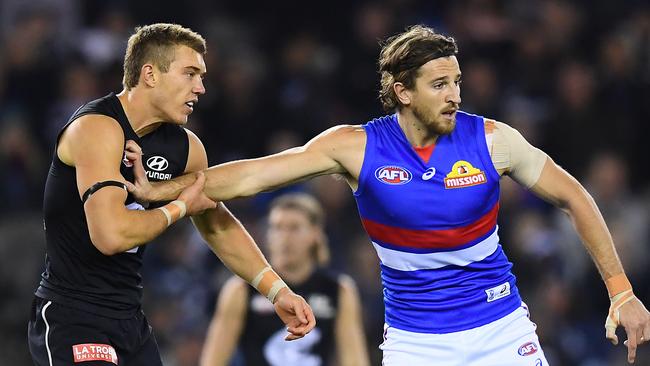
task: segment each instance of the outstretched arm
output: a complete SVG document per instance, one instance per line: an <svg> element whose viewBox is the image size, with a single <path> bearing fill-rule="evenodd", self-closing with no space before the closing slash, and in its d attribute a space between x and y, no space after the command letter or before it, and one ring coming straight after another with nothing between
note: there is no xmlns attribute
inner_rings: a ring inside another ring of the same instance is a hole
<svg viewBox="0 0 650 366"><path fill-rule="evenodd" d="M223 203L219 203L215 209L208 210L192 217L193 222L211 249L232 272L253 286L273 303L278 315L287 326L288 334L287 339L291 340L303 337L315 326L315 320L311 309L304 299L291 291L271 268L256 244L240 222L233 216ZM207 159L205 151L201 142L194 134L188 131L190 149L186 171L193 171L207 168Z"/></svg>
<svg viewBox="0 0 650 366"><path fill-rule="evenodd" d="M528 143L517 131L497 121L494 137L494 149L498 140L508 149L501 149L501 153L507 152L505 172L517 181L528 187L538 196L564 211L571 219L576 230L604 280L610 296L611 306L606 322L606 337L617 345L616 328L622 324L627 334L628 362L634 362L637 345L647 342L650 338L650 314L645 307L634 295L616 251L611 235L601 214L592 197L579 182L559 166L548 156Z"/></svg>
<svg viewBox="0 0 650 366"><path fill-rule="evenodd" d="M633 363L635 359L637 345L650 341L650 314L643 304L633 295L632 287L625 275L610 234L605 222L593 199L580 183L558 166L549 157L537 183L532 187L532 191L542 198L552 203L569 215L577 232L596 265L607 286L612 304L606 323L606 336L615 344L619 343L615 332L617 327L622 324L627 334L628 362Z"/></svg>
<svg viewBox="0 0 650 366"><path fill-rule="evenodd" d="M359 126L337 126L320 134L303 146L290 149L280 153L260 158L235 161L211 167L205 171L206 178L205 193L212 199L221 201L239 197L251 196L260 192L271 190L319 175L330 174L345 174L354 185L359 173L365 146L365 132ZM191 175L186 175L167 182L155 183L152 188L145 176L139 175L136 184L129 187L130 192L146 201L160 201L174 199L178 193L196 179Z"/></svg>

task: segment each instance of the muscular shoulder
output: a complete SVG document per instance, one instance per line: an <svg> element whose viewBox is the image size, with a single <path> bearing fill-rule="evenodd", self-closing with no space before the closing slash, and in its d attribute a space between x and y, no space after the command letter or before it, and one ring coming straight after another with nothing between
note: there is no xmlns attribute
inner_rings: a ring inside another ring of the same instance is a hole
<svg viewBox="0 0 650 366"><path fill-rule="evenodd" d="M365 131L360 125L339 125L330 128L324 131L309 143L317 142L326 144L331 147L355 145L366 140L366 135Z"/></svg>
<svg viewBox="0 0 650 366"><path fill-rule="evenodd" d="M322 151L328 156L337 161L343 166L345 166L347 171L351 173L351 162L362 158L366 140L366 132L360 125L339 125L326 130L317 136L306 145L306 149L314 149Z"/></svg>
<svg viewBox="0 0 650 366"><path fill-rule="evenodd" d="M207 154L203 144L195 133L188 129L184 128L188 138L189 144L188 158L185 170L185 173L194 172L206 169L208 167L208 163Z"/></svg>
<svg viewBox="0 0 650 366"><path fill-rule="evenodd" d="M100 139L104 137L120 137L124 138L124 133L118 122L113 118L105 115L95 114L89 114L80 117L69 124L62 136L72 136L76 137L81 134L85 138L96 138ZM105 136L101 134L108 134Z"/></svg>
<svg viewBox="0 0 650 366"><path fill-rule="evenodd" d="M519 183L527 187L531 187L539 178L547 157L545 153L531 145L517 130L506 124L501 122L486 119L485 122L486 139L491 156L492 161L495 167L500 174L504 173L509 175Z"/></svg>
<svg viewBox="0 0 650 366"><path fill-rule="evenodd" d="M121 153L124 143L124 133L118 122L114 119L108 116L96 114L90 114L82 116L70 123L62 134L58 143L57 152L61 161L68 165L74 166L74 156L80 154L85 154L88 149L111 151L117 149Z"/></svg>
<svg viewBox="0 0 650 366"><path fill-rule="evenodd" d="M341 292L344 293L351 294L349 293L355 294L357 293L357 289L356 282L348 275L344 274L340 274L338 277L338 281L339 287Z"/></svg>

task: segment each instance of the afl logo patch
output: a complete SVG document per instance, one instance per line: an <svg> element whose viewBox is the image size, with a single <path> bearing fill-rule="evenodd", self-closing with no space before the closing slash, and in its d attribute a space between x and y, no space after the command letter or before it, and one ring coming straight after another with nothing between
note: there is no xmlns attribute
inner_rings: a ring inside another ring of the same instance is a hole
<svg viewBox="0 0 650 366"><path fill-rule="evenodd" d="M375 172L375 177L380 181L386 184L393 185L400 185L408 183L412 178L411 172L404 168L398 166L391 165L378 168Z"/></svg>
<svg viewBox="0 0 650 366"><path fill-rule="evenodd" d="M153 156L148 159L147 158L146 164L149 168L155 171L162 171L166 169L167 169L168 165L169 165L167 159L161 156Z"/></svg>
<svg viewBox="0 0 650 366"><path fill-rule="evenodd" d="M518 354L521 356L528 356L533 354L537 352L538 348L535 342L528 342L520 346L518 350Z"/></svg>

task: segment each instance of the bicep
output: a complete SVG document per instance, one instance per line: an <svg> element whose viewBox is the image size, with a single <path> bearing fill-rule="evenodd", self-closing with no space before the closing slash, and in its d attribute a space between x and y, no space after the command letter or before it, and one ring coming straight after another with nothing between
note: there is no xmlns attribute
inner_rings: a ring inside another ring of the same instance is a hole
<svg viewBox="0 0 650 366"><path fill-rule="evenodd" d="M365 138L365 134L360 134L355 126L336 126L325 131L315 137L303 146L290 149L274 155L258 159L258 167L262 171L260 180L268 176L269 186L275 186L279 181L283 184L288 184L326 174L350 174L356 161L362 157L362 150L365 146L360 138Z"/></svg>
<svg viewBox="0 0 650 366"><path fill-rule="evenodd" d="M587 194L586 191L576 179L558 165L549 157L546 161L539 178L531 189L537 196L554 205L561 208L565 208L570 200L580 194Z"/></svg>
<svg viewBox="0 0 650 366"><path fill-rule="evenodd" d="M86 190L97 182L112 180L123 182L125 181L119 170L124 149L124 135L116 121L104 116L90 115L79 118L69 126L61 137L60 145L67 151L71 164L75 167L78 192L81 198Z"/></svg>
<svg viewBox="0 0 650 366"><path fill-rule="evenodd" d="M90 115L82 117L70 125L61 137L60 143L66 152L68 160L75 168L77 187L80 199L89 187L99 182L110 181L125 182L124 178L119 171L124 147L124 135L118 123L107 116ZM96 245L112 235L119 220L120 210L125 210L124 203L128 193L120 187L108 186L98 190L89 197L83 206L91 238Z"/></svg>

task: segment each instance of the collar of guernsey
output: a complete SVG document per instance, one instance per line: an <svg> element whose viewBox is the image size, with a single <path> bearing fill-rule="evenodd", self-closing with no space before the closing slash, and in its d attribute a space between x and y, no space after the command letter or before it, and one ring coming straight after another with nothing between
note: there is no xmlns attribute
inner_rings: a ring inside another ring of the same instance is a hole
<svg viewBox="0 0 650 366"><path fill-rule="evenodd" d="M451 134L440 137L428 162L423 161L410 144L399 125L395 114L375 119L363 125L367 135L365 154L355 198L362 222L379 256L384 289L385 321L389 326L408 331L426 333L450 333L482 326L509 314L522 304L511 269L512 265L505 255L499 242L497 221L499 190L499 176L492 163L486 143L483 117L457 111L455 130Z"/></svg>

